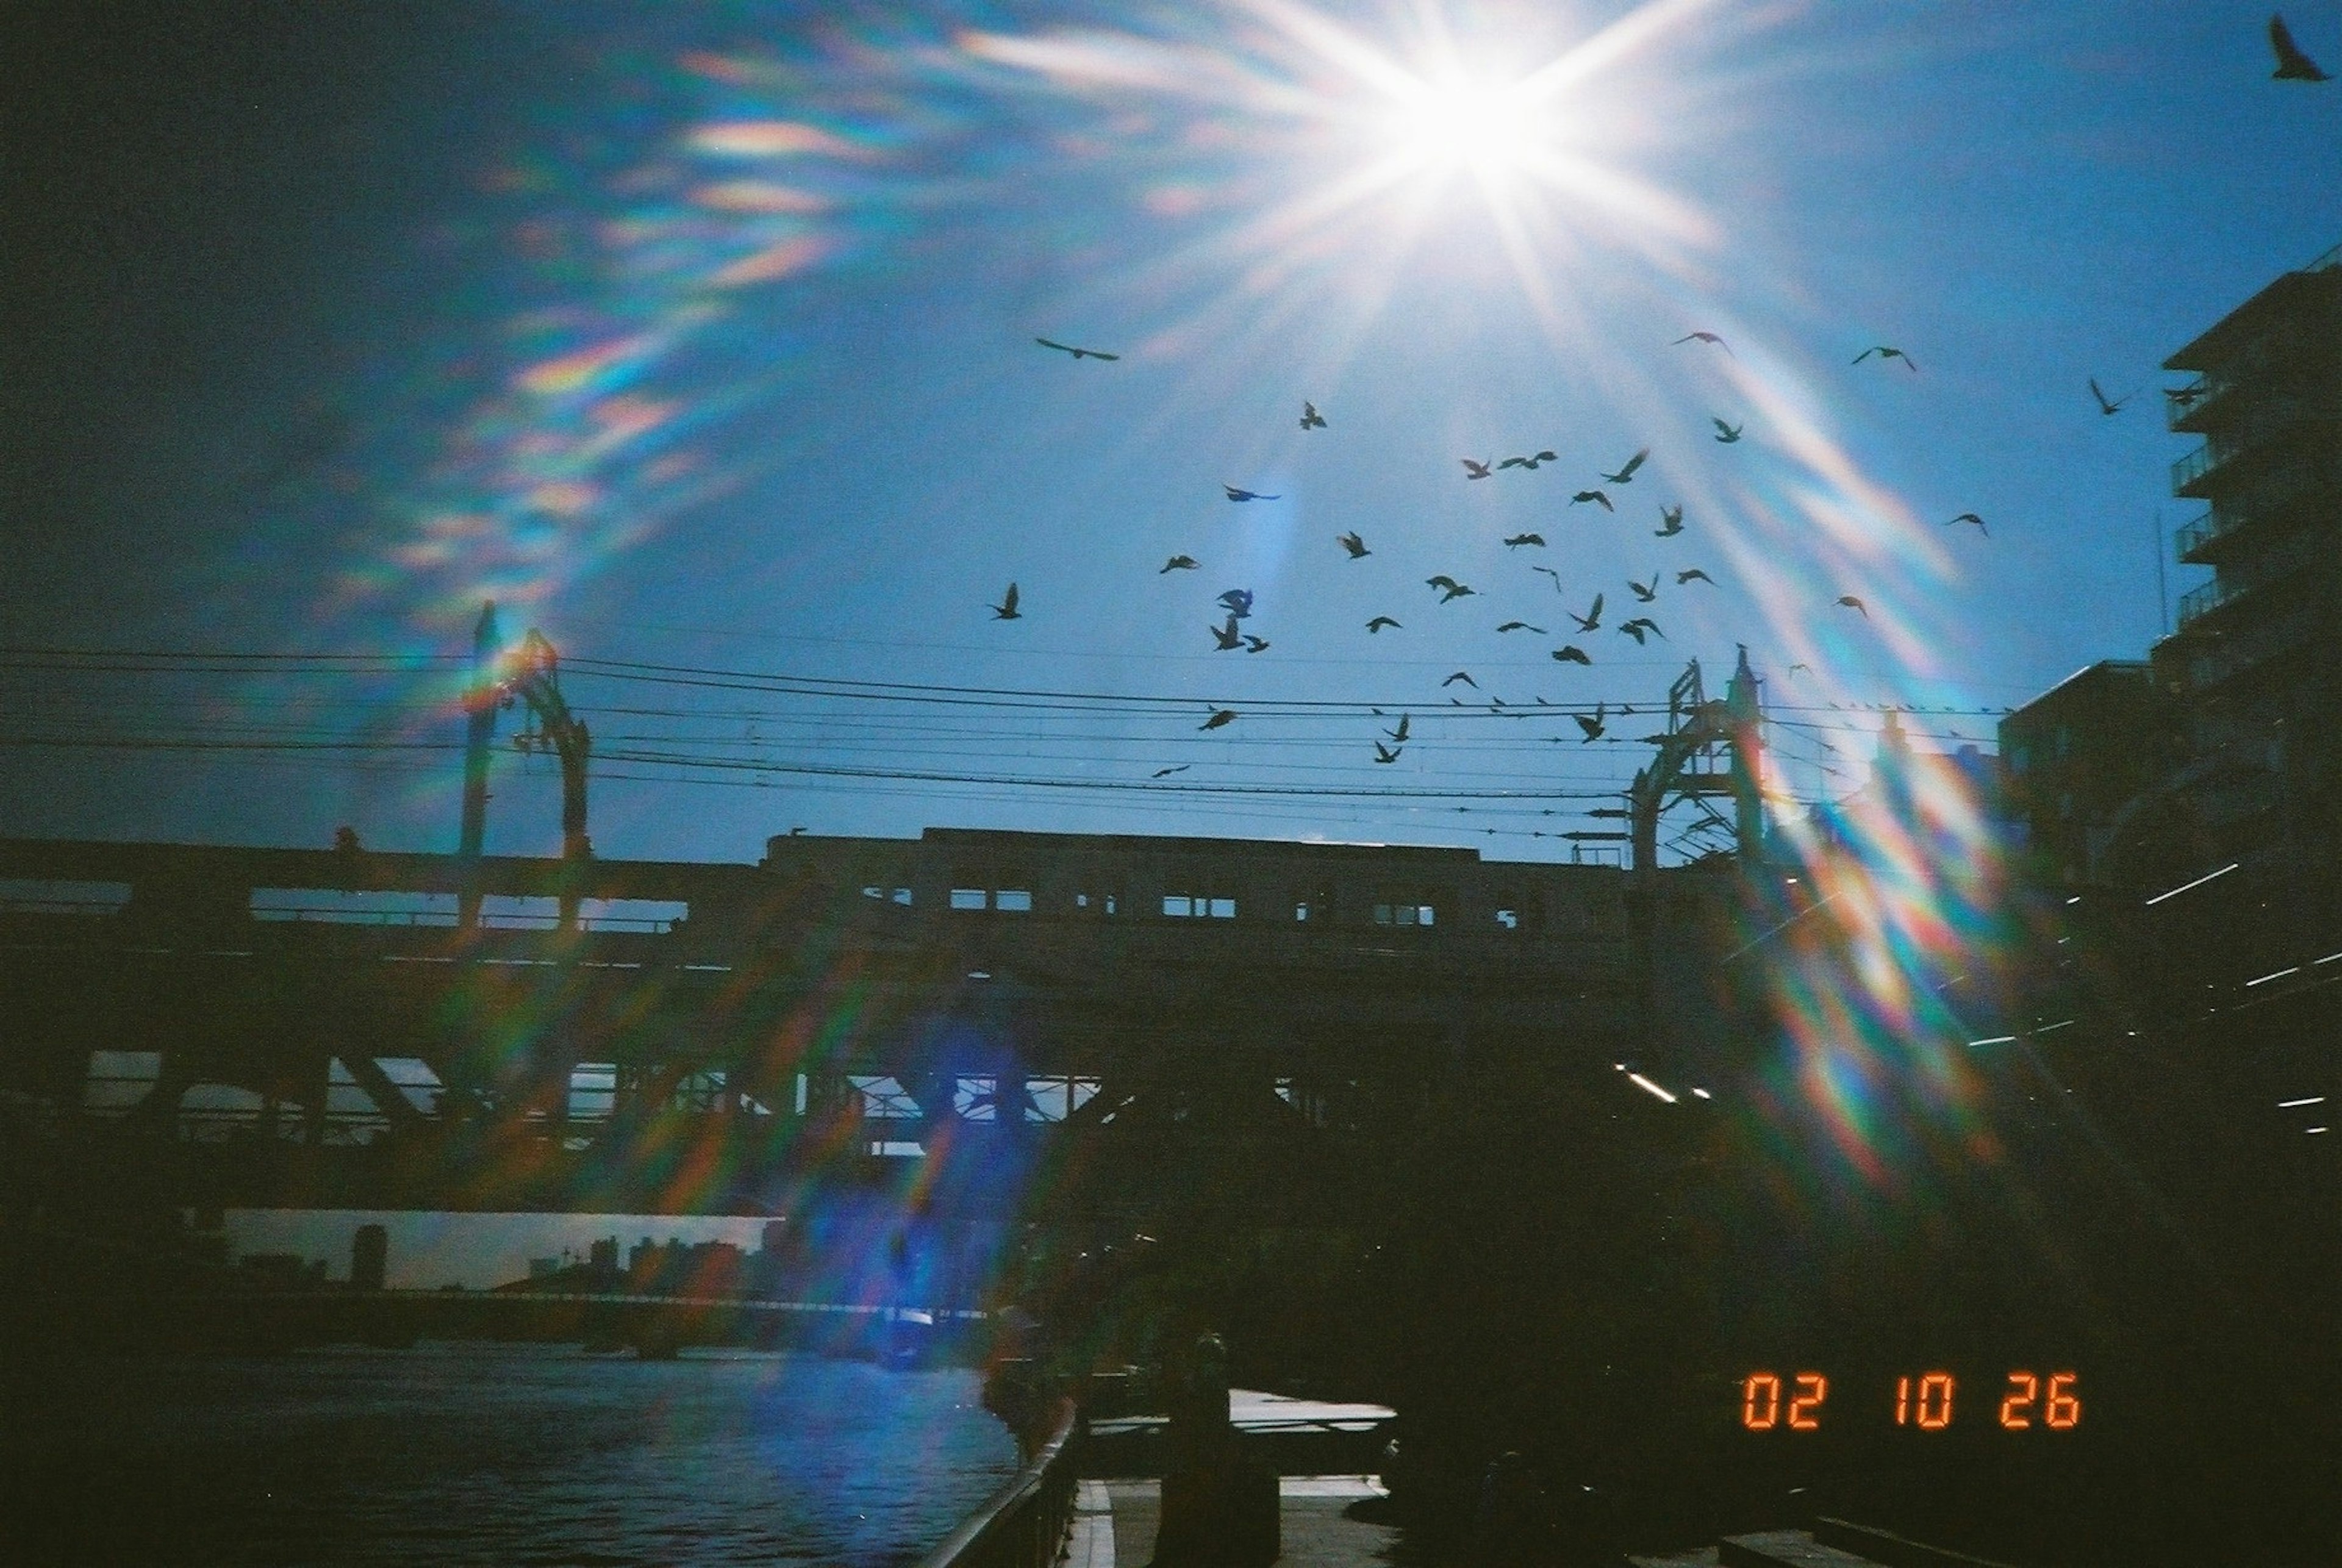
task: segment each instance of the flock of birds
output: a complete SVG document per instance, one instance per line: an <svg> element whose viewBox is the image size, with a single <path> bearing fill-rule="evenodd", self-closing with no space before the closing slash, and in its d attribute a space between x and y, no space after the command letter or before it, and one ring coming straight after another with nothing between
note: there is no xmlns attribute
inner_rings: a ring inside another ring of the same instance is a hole
<svg viewBox="0 0 2342 1568"><path fill-rule="evenodd" d="M1252 591L1233 587L1217 596L1225 618L1206 627L1216 651L1258 654L1273 646L1269 639L1246 629L1255 604ZM1646 446L1572 494L1568 505L1591 504L1614 516L1618 508L1611 492L1631 485L1651 454ZM2297 45L2280 15L2271 16L2268 27L2277 79L2317 82L2331 79ZM1551 448L1520 454L1458 459L1466 482L1486 481L1506 471L1532 472L1560 460ZM1372 743L1376 764L1396 764L1411 734L1411 715L1404 714ZM1849 362L1857 366L1873 359L1919 374L1917 362L1900 346L1880 343L1866 347ZM1584 637L1602 629L1606 594L1597 591L1583 614L1564 604L1562 613ZM1440 606L1479 595L1472 586L1445 573L1425 580ZM1614 624L1614 630L1641 644L1666 635L1651 615L1638 614ZM1604 738L1611 711L1599 701L1591 714L1570 712L1585 744ZM1036 336L1038 345L1077 360L1117 361L1117 354ZM2101 415L2117 415L2143 388L2110 397L2094 376L2087 388ZM1671 347L1695 345L1732 355L1730 345L1716 332L1698 328L1673 341ZM1685 532L1683 506L1662 504L1656 537L1671 538ZM1361 534L1354 529L1335 537L1349 562L1360 562L1375 554ZM1656 602L1666 572L1654 571L1647 581L1626 581L1637 605ZM1000 621L1022 619L1018 585L1012 581L991 614ZM1555 661L1591 667L1594 655L1578 642L1566 642L1550 652ZM1236 504L1282 500L1281 495L1223 483L1226 500ZM1711 414L1714 442L1729 446L1742 441L1745 426ZM1313 402L1303 401L1298 424L1304 432L1330 430L1329 422ZM1205 733L1224 728L1241 716L1236 709L1214 706L1198 728ZM1543 534L1526 531L1503 539L1506 551L1548 547ZM1676 588L1716 582L1705 570L1695 565L1673 572ZM1364 624L1368 635L1405 629L1397 617L1381 613ZM1497 633L1551 635L1545 627L1515 618L1497 624ZM1165 561L1157 574L1201 569L1196 557L1179 553ZM1972 525L1984 537L1990 532L1983 516L1970 510L1946 520L1944 526ZM1869 619L1867 603L1855 593L1837 595L1833 605ZM1489 710L1526 718L1530 711L1489 696ZM1440 684L1480 689L1468 671L1457 670ZM1530 569L1550 578L1557 595L1566 594L1557 570L1537 564ZM2188 388L2167 393L2181 407L2192 399ZM1185 764L1156 770L1157 779L1187 771Z"/></svg>
<svg viewBox="0 0 2342 1568"><path fill-rule="evenodd" d="M1256 597L1249 589L1230 588L1217 597L1220 620L1206 627L1216 651L1256 654L1270 650L1271 640L1248 629ZM1591 667L1596 661L1586 644L1603 626L1608 594L1596 591L1582 612L1570 606L1560 572L1540 564L1529 569L1550 579L1556 595L1566 599L1559 611L1586 642L1566 640L1549 654L1556 662ZM1652 453L1645 446L1571 494L1567 506L1591 505L1614 517L1619 509L1613 493L1632 485ZM1515 455L1458 458L1466 483L1487 480L1508 471L1531 472L1561 460L1551 448ZM1411 734L1411 716L1401 714L1397 724L1373 742L1376 764L1396 764ZM1613 630L1641 646L1667 635L1652 614L1638 614L1609 623ZM1440 607L1481 594L1470 584L1443 572L1424 580ZM1856 355L1851 364L1898 362L1914 375L1919 368L1910 355L1894 345L1876 344ZM1604 738L1612 711L1598 701L1592 714L1571 712L1585 744ZM1655 569L1646 580L1627 579L1626 588L1637 606L1656 603L1669 572ZM1115 362L1116 353L1036 337L1036 344L1075 358ZM1672 538L1686 533L1683 505L1661 504L1656 538ZM997 621L1023 619L1019 586L1012 581L990 612ZM1335 542L1352 564L1376 554L1356 529L1336 535ZM1283 495L1223 483L1221 489L1231 504L1279 501ZM1718 584L1706 570L1696 565L1672 570L1674 588ZM1726 339L1713 331L1696 330L1673 341L1675 346L1696 344L1732 355ZM1746 425L1711 415L1714 442L1729 446L1741 442ZM1330 424L1314 402L1304 400L1297 424L1305 432L1330 430ZM1549 547L1543 534L1523 531L1502 539L1507 552ZM1546 626L1512 618L1496 625L1499 634L1552 635ZM1202 569L1196 556L1176 553L1157 569L1157 575ZM1378 613L1364 624L1369 635L1406 629L1397 615ZM1235 709L1213 707L1198 729L1221 729L1241 716ZM1491 695L1485 702L1489 710L1526 718L1530 711ZM1869 618L1866 602L1852 593L1838 595L1835 604ZM1480 690L1468 670L1457 670L1441 683L1443 689L1459 684ZM1983 517L1971 511L1948 520L1947 525L1967 524L1988 534ZM2103 412L2116 413L2123 400L2107 400L2094 378L2089 385ZM1156 771L1157 779L1187 770L1182 764ZM1450 696L1451 705L1466 705L1462 698ZM1536 705L1555 706L1540 696Z"/></svg>

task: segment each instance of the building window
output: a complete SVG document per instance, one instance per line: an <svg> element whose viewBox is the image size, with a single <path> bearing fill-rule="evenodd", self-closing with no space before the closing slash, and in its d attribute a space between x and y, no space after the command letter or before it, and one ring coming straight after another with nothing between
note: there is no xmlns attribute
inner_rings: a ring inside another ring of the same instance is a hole
<svg viewBox="0 0 2342 1568"><path fill-rule="evenodd" d="M1028 889L1000 889L995 893L994 908L1006 912L1029 913L1033 906L1033 895Z"/></svg>
<svg viewBox="0 0 2342 1568"><path fill-rule="evenodd" d="M949 897L950 907L956 910L976 911L988 909L1011 913L1029 913L1033 907L1033 896L1026 878L1019 874L1002 878L1012 884L1005 887L963 886L952 888Z"/></svg>
<svg viewBox="0 0 2342 1568"><path fill-rule="evenodd" d="M887 887L875 884L864 886L861 891L864 897L876 901L884 902L908 907L912 903L912 890L906 886Z"/></svg>
<svg viewBox="0 0 2342 1568"><path fill-rule="evenodd" d="M1186 894L1166 894L1162 899L1162 914L1167 917L1228 919L1234 918L1237 907L1234 898Z"/></svg>
<svg viewBox="0 0 2342 1568"><path fill-rule="evenodd" d="M957 911L983 910L988 907L988 890L977 888L954 887L949 893L949 907Z"/></svg>
<svg viewBox="0 0 2342 1568"><path fill-rule="evenodd" d="M1316 892L1299 898L1296 902L1294 918L1297 923L1322 924L1329 922L1332 916L1332 900L1329 893Z"/></svg>
<svg viewBox="0 0 2342 1568"><path fill-rule="evenodd" d="M1495 913L1495 919L1500 928L1509 931L1516 931L1521 929L1522 922L1517 911L1508 907L1500 907Z"/></svg>
<svg viewBox="0 0 2342 1568"><path fill-rule="evenodd" d="M1429 927L1435 924L1436 911L1431 903L1408 895L1377 902L1373 905L1373 920L1377 924L1398 927Z"/></svg>
<svg viewBox="0 0 2342 1568"><path fill-rule="evenodd" d="M1076 910L1084 913L1110 916L1118 913L1118 894L1114 892L1083 892L1075 894L1074 904Z"/></svg>

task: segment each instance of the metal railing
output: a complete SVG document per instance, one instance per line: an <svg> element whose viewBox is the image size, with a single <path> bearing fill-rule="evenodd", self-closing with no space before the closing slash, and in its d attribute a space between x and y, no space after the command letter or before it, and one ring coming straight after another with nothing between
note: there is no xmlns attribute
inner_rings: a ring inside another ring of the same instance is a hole
<svg viewBox="0 0 2342 1568"><path fill-rule="evenodd" d="M2186 487L2217 465L2224 454L2217 454L2210 444L2207 443L2173 464L2171 467L2172 486L2175 493L2184 493Z"/></svg>
<svg viewBox="0 0 2342 1568"><path fill-rule="evenodd" d="M2232 584L2217 578L2212 582L2205 584L2183 595L2177 604L2177 624L2183 627L2221 604L2237 591Z"/></svg>
<svg viewBox="0 0 2342 1568"><path fill-rule="evenodd" d="M1073 1401L1063 1400L1049 1438L1016 1475L921 1562L921 1568L1052 1568L1059 1561L1071 1526L1077 1479L1073 1450L1079 1418Z"/></svg>

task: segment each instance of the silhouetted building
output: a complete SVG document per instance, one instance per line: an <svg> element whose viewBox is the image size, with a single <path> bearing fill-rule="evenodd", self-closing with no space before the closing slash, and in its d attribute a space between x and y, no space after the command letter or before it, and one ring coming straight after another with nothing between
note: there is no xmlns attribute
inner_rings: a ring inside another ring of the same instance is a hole
<svg viewBox="0 0 2342 1568"><path fill-rule="evenodd" d="M379 1223L366 1223L356 1228L353 1239L350 1281L352 1289L359 1291L379 1291L385 1288L386 1274L387 1238L385 1227Z"/></svg>
<svg viewBox="0 0 2342 1568"><path fill-rule="evenodd" d="M618 1253L616 1238L611 1237L594 1241L589 1247L588 1269L596 1277L615 1277L618 1271Z"/></svg>
<svg viewBox="0 0 2342 1568"><path fill-rule="evenodd" d="M2133 864L2138 860L2138 844L2152 824L2137 817L2152 803L2154 787L2171 776L2177 758L2177 712L2171 695L2156 686L2146 661L2107 661L2090 665L2011 713L1998 725L2010 812L2024 824L2038 869L2058 885L2075 886L2109 880L2109 855L2117 834L2128 831Z"/></svg>
<svg viewBox="0 0 2342 1568"><path fill-rule="evenodd" d="M2279 277L2166 361L2167 369L2197 372L2195 380L2168 393L2170 427L2204 435L2204 444L2173 466L2174 493L2207 504L2177 535L2179 560L2213 568L2214 577L2179 600L2177 631L2152 650L2155 679L2181 702L2191 758L2174 788L2184 790L2211 861L2259 862L2279 876L2332 861L2342 789L2342 646L2332 632L2342 607L2342 246L2302 269Z"/></svg>

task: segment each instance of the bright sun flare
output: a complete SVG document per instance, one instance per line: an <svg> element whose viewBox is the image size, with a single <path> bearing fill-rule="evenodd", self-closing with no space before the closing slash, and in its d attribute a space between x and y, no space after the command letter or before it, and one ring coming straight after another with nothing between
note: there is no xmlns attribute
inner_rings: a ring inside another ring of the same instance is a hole
<svg viewBox="0 0 2342 1568"><path fill-rule="evenodd" d="M1444 84L1424 84L1396 107L1393 129L1403 154L1418 165L1429 168L1466 168L1486 178L1520 171L1535 160L1547 129L1518 87L1461 80Z"/></svg>

